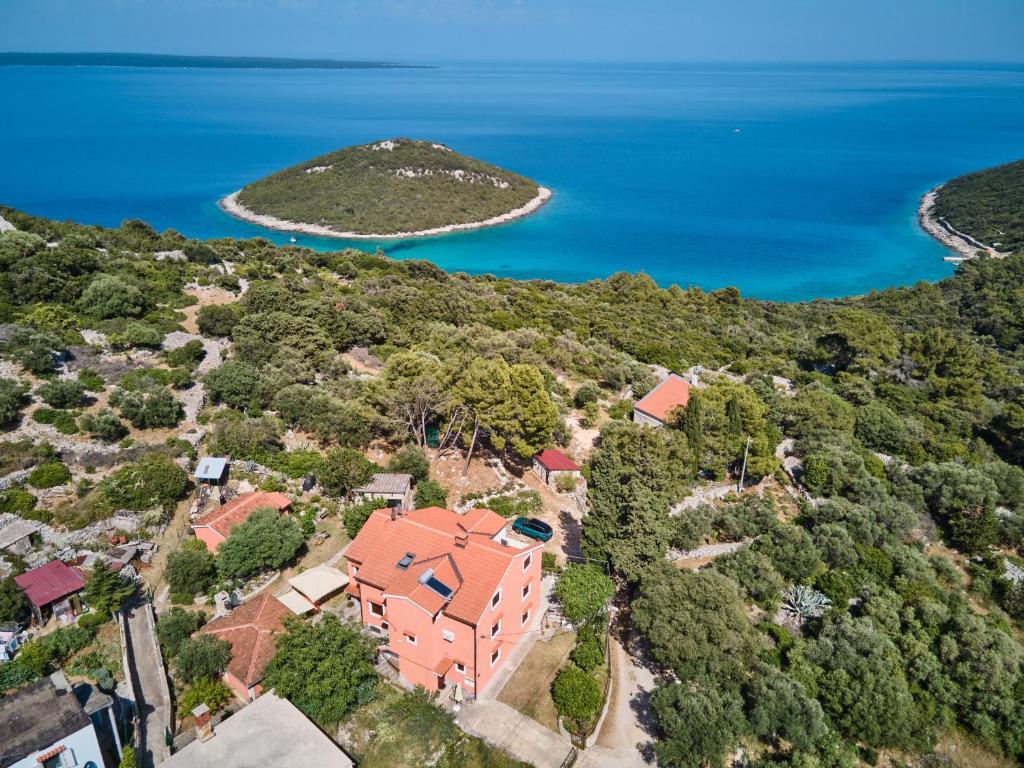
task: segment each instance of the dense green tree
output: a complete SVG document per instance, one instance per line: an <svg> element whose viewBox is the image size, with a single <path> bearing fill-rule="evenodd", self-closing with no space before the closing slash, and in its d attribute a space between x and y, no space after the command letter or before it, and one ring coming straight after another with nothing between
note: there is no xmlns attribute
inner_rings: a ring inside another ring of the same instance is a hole
<svg viewBox="0 0 1024 768"><path fill-rule="evenodd" d="M354 449L342 447L330 450L326 453L317 477L320 484L327 493L338 496L347 496L353 488L357 487L369 481L377 467L360 452Z"/></svg>
<svg viewBox="0 0 1024 768"><path fill-rule="evenodd" d="M176 656L182 642L191 637L205 622L205 615L198 611L188 611L178 606L174 606L167 613L158 617L156 628L158 637L164 657L170 660Z"/></svg>
<svg viewBox="0 0 1024 768"><path fill-rule="evenodd" d="M617 569L629 571L629 577L635 580L646 567L662 560L675 531L668 514L670 504L682 498L693 476L694 464L684 434L676 430L652 430L632 423L611 423L602 431L599 449L591 459L591 475L588 494L591 507L583 533L583 546L588 556L600 559L610 558Z"/></svg>
<svg viewBox="0 0 1024 768"><path fill-rule="evenodd" d="M324 725L337 723L347 714L372 698L377 678L373 665L375 650L356 627L342 623L333 615L325 614L319 622L309 623L296 619L288 620L286 631L275 638L275 654L265 670L263 685L289 700L313 720Z"/></svg>
<svg viewBox="0 0 1024 768"><path fill-rule="evenodd" d="M86 413L78 420L78 426L93 437L108 442L115 442L125 437L129 430L113 410L106 408L96 413Z"/></svg>
<svg viewBox="0 0 1024 768"><path fill-rule="evenodd" d="M206 375L203 381L207 393L214 402L222 402L234 408L245 411L250 405L256 392L259 376L259 372L255 366L240 359L233 359L226 362Z"/></svg>
<svg viewBox="0 0 1024 768"><path fill-rule="evenodd" d="M190 682L202 678L218 678L224 673L231 656L231 643L208 634L201 634L180 641L173 662L173 668L177 676L185 682Z"/></svg>
<svg viewBox="0 0 1024 768"><path fill-rule="evenodd" d="M0 379L0 426L9 426L17 420L22 410L28 402L26 396L27 388L19 382L11 379Z"/></svg>
<svg viewBox="0 0 1024 768"><path fill-rule="evenodd" d="M635 625L649 640L655 658L670 667L683 682L705 677L723 687L735 687L744 679L758 652L760 642L752 627L737 585L732 579L713 571L681 572L666 566L641 581L638 597L633 604L633 617Z"/></svg>
<svg viewBox="0 0 1024 768"><path fill-rule="evenodd" d="M775 668L761 663L755 670L750 681L744 685L743 694L746 701L747 716L752 731L760 738L783 739L798 750L810 750L826 732L823 710L817 700L808 695L803 685Z"/></svg>
<svg viewBox="0 0 1024 768"><path fill-rule="evenodd" d="M128 391L119 388L110 396L110 403L119 409L121 416L140 429L168 427L176 426L184 416L184 407L166 387L153 387L144 391Z"/></svg>
<svg viewBox="0 0 1024 768"><path fill-rule="evenodd" d="M584 721L593 716L601 707L603 699L601 689L596 679L573 664L563 667L554 679L551 688L552 699L559 714L574 721Z"/></svg>
<svg viewBox="0 0 1024 768"><path fill-rule="evenodd" d="M14 580L13 576L8 576L0 579L0 622L23 622L27 620L30 614L30 604L24 591Z"/></svg>
<svg viewBox="0 0 1024 768"><path fill-rule="evenodd" d="M734 553L723 555L715 560L714 567L716 571L733 579L738 583L745 597L752 602L764 605L777 604L786 582L773 565L771 560L764 554L749 547L745 547Z"/></svg>
<svg viewBox="0 0 1024 768"><path fill-rule="evenodd" d="M993 480L978 470L950 462L942 464L927 464L911 471L910 476L917 485L921 487L930 512L946 525L950 543L967 552L979 552L995 542L997 535L997 521L995 515L995 506L998 495L998 490Z"/></svg>
<svg viewBox="0 0 1024 768"><path fill-rule="evenodd" d="M563 616L575 625L579 625L585 622L599 617L615 593L614 583L602 568L592 563L567 565L560 575L556 583L554 593L562 607Z"/></svg>
<svg viewBox="0 0 1024 768"><path fill-rule="evenodd" d="M821 559L809 534L799 526L787 524L780 524L773 527L752 545L752 550L766 555L781 575L791 582L802 583L812 578L821 566Z"/></svg>
<svg viewBox="0 0 1024 768"><path fill-rule="evenodd" d="M902 669L899 651L890 639L876 629L871 619L840 615L836 620L828 623L817 638L797 649L798 658L792 662L802 682L818 700L832 721L846 737L876 747L908 745L913 738L914 702Z"/></svg>
<svg viewBox="0 0 1024 768"><path fill-rule="evenodd" d="M295 520L278 515L276 510L269 508L256 509L243 523L236 527L218 549L217 564L221 575L227 578L241 578L281 567L293 559L304 541L302 529Z"/></svg>
<svg viewBox="0 0 1024 768"><path fill-rule="evenodd" d="M722 764L728 750L737 744L745 730L742 701L736 692L721 689L711 681L702 681L692 683L674 683L658 687L652 696L652 706L664 735L655 746L658 764L667 768L703 768Z"/></svg>
<svg viewBox="0 0 1024 768"><path fill-rule="evenodd" d="M192 539L183 543L182 547L169 555L166 568L165 575L172 593L191 596L204 591L215 581L217 573L215 558L202 541Z"/></svg>
<svg viewBox="0 0 1024 768"><path fill-rule="evenodd" d="M414 504L417 509L435 506L445 508L447 507L447 491L438 483L432 480L424 480L417 485L414 494Z"/></svg>
<svg viewBox="0 0 1024 768"><path fill-rule="evenodd" d="M35 394L41 398L46 404L54 408L70 408L80 405L85 395L85 388L75 380L57 379L52 381L46 382L37 388Z"/></svg>
<svg viewBox="0 0 1024 768"><path fill-rule="evenodd" d="M350 538L355 538L373 512L379 509L386 508L387 504L384 500L370 499L360 503L351 505L345 508L342 517L347 533Z"/></svg>
<svg viewBox="0 0 1024 768"><path fill-rule="evenodd" d="M132 580L122 577L117 573L109 568L107 564L97 560L89 574L82 595L87 604L101 615L107 615L120 609L123 603L136 592L136 585Z"/></svg>
<svg viewBox="0 0 1024 768"><path fill-rule="evenodd" d="M785 414L786 433L799 437L820 433L829 430L844 432L853 432L856 418L854 407L836 395L821 389L804 389L790 403Z"/></svg>
<svg viewBox="0 0 1024 768"><path fill-rule="evenodd" d="M391 458L388 464L388 470L392 472L412 475L413 483L417 484L428 478L430 463L420 448L410 445L402 448Z"/></svg>
<svg viewBox="0 0 1024 768"><path fill-rule="evenodd" d="M704 445L704 431L702 399L698 393L692 392L686 407L682 412L678 420L678 424L686 436L690 449L698 459L703 455Z"/></svg>
<svg viewBox="0 0 1024 768"><path fill-rule="evenodd" d="M231 304L208 304L205 306L201 306L196 314L196 322L199 327L199 332L206 336L230 336L235 324L239 322L239 313L237 305Z"/></svg>
<svg viewBox="0 0 1024 768"><path fill-rule="evenodd" d="M100 319L120 317L139 317L146 307L146 301L141 291L134 285L115 275L97 275L82 293L79 303L79 307L83 313Z"/></svg>

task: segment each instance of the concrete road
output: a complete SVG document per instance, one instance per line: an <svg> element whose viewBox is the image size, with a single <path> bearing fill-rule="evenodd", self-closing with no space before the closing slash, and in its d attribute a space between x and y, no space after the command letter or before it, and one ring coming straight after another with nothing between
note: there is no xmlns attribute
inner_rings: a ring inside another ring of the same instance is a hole
<svg viewBox="0 0 1024 768"><path fill-rule="evenodd" d="M151 606L144 604L137 604L125 609L127 619L125 629L127 657L132 677L140 723L140 733L139 768L151 768L168 757L167 735L172 713L167 677L155 634L155 628Z"/></svg>

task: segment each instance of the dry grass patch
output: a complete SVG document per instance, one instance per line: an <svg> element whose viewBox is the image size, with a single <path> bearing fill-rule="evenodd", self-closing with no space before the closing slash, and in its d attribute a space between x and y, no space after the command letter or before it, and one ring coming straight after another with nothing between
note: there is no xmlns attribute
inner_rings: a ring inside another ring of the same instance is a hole
<svg viewBox="0 0 1024 768"><path fill-rule="evenodd" d="M551 684L559 670L564 666L575 643L576 635L574 631L558 634L549 640L538 640L497 696L497 700L513 708L553 731L557 731L557 712L550 694Z"/></svg>

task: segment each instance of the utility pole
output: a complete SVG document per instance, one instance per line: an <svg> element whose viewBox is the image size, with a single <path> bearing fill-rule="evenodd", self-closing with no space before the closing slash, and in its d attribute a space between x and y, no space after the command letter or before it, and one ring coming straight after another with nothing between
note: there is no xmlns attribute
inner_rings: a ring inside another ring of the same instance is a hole
<svg viewBox="0 0 1024 768"><path fill-rule="evenodd" d="M740 479L737 488L737 493L741 493L745 479L745 470L746 470L748 454L751 441L751 437L748 435L745 447Z"/></svg>

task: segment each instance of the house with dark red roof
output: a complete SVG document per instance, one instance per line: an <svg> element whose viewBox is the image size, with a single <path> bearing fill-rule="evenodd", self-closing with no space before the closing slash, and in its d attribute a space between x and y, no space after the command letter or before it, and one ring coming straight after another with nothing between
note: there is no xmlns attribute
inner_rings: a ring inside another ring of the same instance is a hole
<svg viewBox="0 0 1024 768"><path fill-rule="evenodd" d="M545 484L554 484L559 477L568 476L575 479L581 476L581 468L567 456L557 449L545 449L534 455L532 466L534 472Z"/></svg>
<svg viewBox="0 0 1024 768"><path fill-rule="evenodd" d="M284 513L291 505L290 499L282 493L259 491L237 495L224 504L199 518L191 526L196 537L205 543L210 552L215 552L223 541L227 539L233 529L246 520L256 509L271 508Z"/></svg>
<svg viewBox="0 0 1024 768"><path fill-rule="evenodd" d="M690 390L690 382L675 374L672 374L634 405L633 422L658 427L664 426L671 422L677 410L684 409L689 402Z"/></svg>
<svg viewBox="0 0 1024 768"><path fill-rule="evenodd" d="M286 605L269 593L264 592L259 594L224 616L214 619L202 627L197 634L206 634L231 643L231 656L223 678L225 682L242 700L253 701L262 691L261 683L265 669L275 652L275 636L284 630L284 618L295 615Z"/></svg>
<svg viewBox="0 0 1024 768"><path fill-rule="evenodd" d="M70 623L81 608L78 595L85 587L85 577L80 569L71 567L59 560L53 560L16 576L14 581L23 589L31 604L34 621L42 625L52 615L56 616L61 622Z"/></svg>
<svg viewBox="0 0 1024 768"><path fill-rule="evenodd" d="M473 509L463 514L435 507L405 512L382 509L372 514L347 550L349 583L345 590L358 601L362 623L388 641L381 652L405 680L434 692L457 684L470 698L482 691L509 656L518 641L536 628L539 618L542 543L518 538L510 529L510 521L487 509Z"/></svg>

